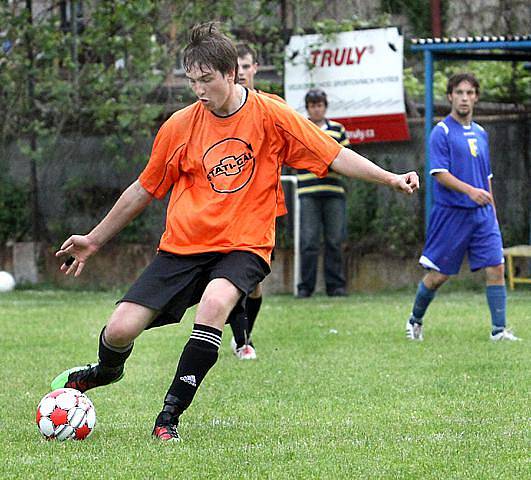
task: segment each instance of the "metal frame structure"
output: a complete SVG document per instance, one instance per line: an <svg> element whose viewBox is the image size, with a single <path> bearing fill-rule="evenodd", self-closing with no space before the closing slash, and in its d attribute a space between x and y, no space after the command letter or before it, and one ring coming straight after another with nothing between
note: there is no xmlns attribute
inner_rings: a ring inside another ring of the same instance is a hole
<svg viewBox="0 0 531 480"><path fill-rule="evenodd" d="M438 60L522 61L531 61L531 35L523 36L489 37L431 38L412 39L411 51L424 53L425 81L425 127L424 131L425 153L425 176L424 180L425 190L425 225L427 229L432 202L432 180L430 173L429 141L432 128L434 104L433 99L433 84L434 62Z"/></svg>
<svg viewBox="0 0 531 480"><path fill-rule="evenodd" d="M294 250L293 273L293 295L297 296L297 288L300 277L300 200L297 191L298 182L296 175L281 175L281 182L290 182L293 186L293 208Z"/></svg>

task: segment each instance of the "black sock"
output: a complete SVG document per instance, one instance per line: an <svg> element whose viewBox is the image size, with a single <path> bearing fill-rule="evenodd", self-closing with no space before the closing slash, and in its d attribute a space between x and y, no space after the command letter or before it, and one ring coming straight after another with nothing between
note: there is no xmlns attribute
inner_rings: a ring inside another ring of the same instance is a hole
<svg viewBox="0 0 531 480"><path fill-rule="evenodd" d="M157 419L158 423L171 417L173 423L177 423L178 418L190 405L200 384L210 369L217 361L219 347L221 343L222 331L212 327L195 323L190 338L184 348L180 358L175 376L165 398L164 408Z"/></svg>
<svg viewBox="0 0 531 480"><path fill-rule="evenodd" d="M230 324L237 347L239 348L246 344L247 339L249 338L248 327L248 321L246 313L247 312L237 311L241 307L237 306L230 313L228 321Z"/></svg>
<svg viewBox="0 0 531 480"><path fill-rule="evenodd" d="M248 297L246 303L246 310L248 321L248 326L249 338L254 326L254 324L262 304L262 296L256 298Z"/></svg>
<svg viewBox="0 0 531 480"><path fill-rule="evenodd" d="M105 326L100 334L98 357L99 357L98 372L102 377L114 379L119 377L123 371L125 362L132 352L133 347L133 343L125 347L116 347L109 344L105 337Z"/></svg>
<svg viewBox="0 0 531 480"><path fill-rule="evenodd" d="M179 416L181 415L182 411L177 403L179 399L173 395L167 393L164 401L164 405L162 411L158 415L155 422L155 425L166 425L169 423L176 425L178 425Z"/></svg>

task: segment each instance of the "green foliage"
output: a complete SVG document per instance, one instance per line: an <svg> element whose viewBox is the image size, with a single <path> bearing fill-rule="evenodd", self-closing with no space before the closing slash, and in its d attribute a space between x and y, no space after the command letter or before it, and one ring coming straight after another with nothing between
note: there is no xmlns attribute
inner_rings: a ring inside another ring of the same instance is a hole
<svg viewBox="0 0 531 480"><path fill-rule="evenodd" d="M255 88L262 91L275 94L283 98L284 94L283 84L277 82L264 80L255 80Z"/></svg>
<svg viewBox="0 0 531 480"><path fill-rule="evenodd" d="M64 197L69 206L75 211L82 215L93 215L98 216L104 213L108 206L117 200L121 192L118 187L111 187L104 185L96 180L88 177L81 178L76 176L66 181L62 188Z"/></svg>
<svg viewBox="0 0 531 480"><path fill-rule="evenodd" d="M433 86L435 101L446 101L446 86L448 78L455 73L466 71L473 73L479 80L481 92L480 99L486 101L512 103L531 103L531 78L523 63L485 61L455 62L441 62L436 63ZM414 74L412 68L404 68L404 86L410 97L420 100L424 94L424 82Z"/></svg>
<svg viewBox="0 0 531 480"><path fill-rule="evenodd" d="M415 35L422 36L429 36L431 33L431 10L429 4L424 0L381 0L381 10L392 14L400 14L405 15L412 26Z"/></svg>
<svg viewBox="0 0 531 480"><path fill-rule="evenodd" d="M523 62L516 63L506 62L486 62L472 61L467 63L456 62L444 65L441 72L436 72L436 98L446 98L446 82L448 77L455 73L463 71L470 71L478 78L480 85L481 92L480 99L495 102L520 103L531 102L531 77L526 69Z"/></svg>
<svg viewBox="0 0 531 480"><path fill-rule="evenodd" d="M133 149L139 140L150 139L157 120L164 108L156 99L155 93L172 65L167 50L158 38L160 6L153 0L139 0L132 2L121 0L85 2L90 15L86 15L79 33L70 28L62 29L57 5L34 17L32 24L27 9L7 2L0 3L0 30L4 40L12 45L0 53L0 144L4 145L13 140L17 141L22 152L40 168L44 168L46 153L53 150L55 143L64 132L96 133L104 134L109 161L118 167L130 166L145 159L143 153ZM37 183L37 174L31 181Z"/></svg>
<svg viewBox="0 0 531 480"><path fill-rule="evenodd" d="M376 185L363 182L351 182L347 192L348 232L349 240L356 250L361 253L379 252L396 256L406 256L418 249L420 241L423 237L422 232L422 225L410 204L409 199L398 198L394 195L385 195Z"/></svg>
<svg viewBox="0 0 531 480"><path fill-rule="evenodd" d="M30 230L30 212L28 207L29 193L27 189L16 184L10 179L6 175L0 174L0 245L4 245L8 241L19 241L24 240Z"/></svg>
<svg viewBox="0 0 531 480"><path fill-rule="evenodd" d="M66 181L62 187L62 195L70 211L76 212L74 216L66 215L59 216L50 221L48 227L53 238L61 239L75 231L87 231L91 229L95 222L104 217L122 193L118 185L105 185L97 178L85 175L86 176L75 176ZM134 220L120 232L119 241L123 243L153 244L157 242L160 237L164 223L165 202L153 202L145 212ZM120 171L122 167L118 165L116 170Z"/></svg>
<svg viewBox="0 0 531 480"><path fill-rule="evenodd" d="M376 217L378 206L377 186L366 182L357 182L349 181L350 185L347 190L348 234L350 240L360 244L366 243L368 244L372 243L374 233L372 223Z"/></svg>
<svg viewBox="0 0 531 480"><path fill-rule="evenodd" d="M55 129L62 127L70 117L72 93L72 86L70 82L69 63L61 64L61 59L69 58L69 46L65 36L59 30L57 17L51 15L38 24L30 25L28 21L28 12L24 9L14 9L4 1L0 5L0 30L4 35L4 41L11 42L11 48L6 52L2 52L0 58L0 81L2 88L0 99L0 141L4 144L11 139L28 135L47 136ZM33 157L38 157L40 152L32 152Z"/></svg>
<svg viewBox="0 0 531 480"><path fill-rule="evenodd" d="M88 23L83 33L79 38L79 52L84 61L80 66L78 78L80 97L81 119L88 122L91 132L105 134L105 146L110 158L118 166L142 161L146 158L142 155L127 155L124 146L132 146L141 139L151 138L156 120L162 112L163 106L154 100L153 94L160 85L166 72L171 66L164 47L157 39L158 27L157 23L158 9L155 1L148 0L134 2L120 1L108 1L96 2Z"/></svg>
<svg viewBox="0 0 531 480"><path fill-rule="evenodd" d="M371 227L374 230L375 236L378 240L378 247L380 251L385 251L396 256L407 257L419 246L419 241L422 237L420 227L422 224L418 219L416 215L412 214L411 209L407 207L399 202L390 202L390 204L378 209Z"/></svg>
<svg viewBox="0 0 531 480"><path fill-rule="evenodd" d="M404 88L410 98L413 98L419 100L423 97L425 89L424 84L414 73L412 67L405 67L403 71L403 80Z"/></svg>
<svg viewBox="0 0 531 480"><path fill-rule="evenodd" d="M376 28L386 27L392 25L392 21L390 15L386 13L382 13L374 17L367 19L355 16L349 19L342 19L338 20L330 18L317 21L313 23L313 27L317 33L323 35L326 40L336 33L345 32L359 29Z"/></svg>

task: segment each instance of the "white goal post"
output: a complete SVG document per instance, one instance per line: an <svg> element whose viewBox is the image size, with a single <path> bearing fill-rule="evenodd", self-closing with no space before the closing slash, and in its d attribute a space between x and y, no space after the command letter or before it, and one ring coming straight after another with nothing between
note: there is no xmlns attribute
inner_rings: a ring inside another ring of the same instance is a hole
<svg viewBox="0 0 531 480"><path fill-rule="evenodd" d="M284 182L292 183L293 187L292 189L293 207L293 227L294 231L293 236L294 253L293 266L293 295L297 296L297 286L299 282L300 274L300 200L297 191L297 179L296 175L281 175L281 181Z"/></svg>

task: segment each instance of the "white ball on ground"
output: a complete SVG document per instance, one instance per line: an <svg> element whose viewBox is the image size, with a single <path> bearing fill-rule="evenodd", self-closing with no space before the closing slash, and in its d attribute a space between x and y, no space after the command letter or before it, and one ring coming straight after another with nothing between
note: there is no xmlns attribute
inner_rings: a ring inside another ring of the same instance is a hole
<svg viewBox="0 0 531 480"><path fill-rule="evenodd" d="M37 408L36 421L39 430L47 440L55 440L62 441L71 439L74 440L83 440L91 434L95 426L96 420L96 413L93 405L86 395L77 390L66 388L61 388L49 393L43 397Z"/></svg>
<svg viewBox="0 0 531 480"><path fill-rule="evenodd" d="M9 272L5 271L0 271L0 293L12 291L15 287L16 283L14 278Z"/></svg>

